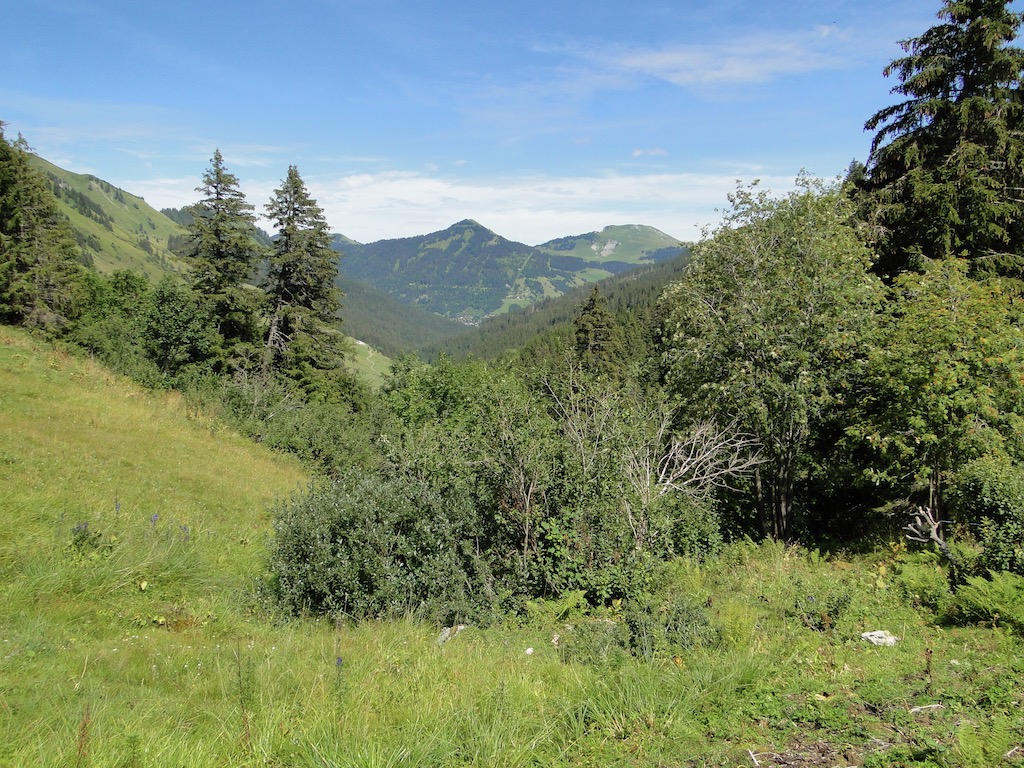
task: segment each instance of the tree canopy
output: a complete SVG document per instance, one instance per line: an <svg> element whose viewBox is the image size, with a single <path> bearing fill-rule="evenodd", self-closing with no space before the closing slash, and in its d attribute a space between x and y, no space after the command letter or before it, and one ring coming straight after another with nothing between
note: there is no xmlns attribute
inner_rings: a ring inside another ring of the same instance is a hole
<svg viewBox="0 0 1024 768"><path fill-rule="evenodd" d="M338 254L330 248L331 238L322 210L308 192L296 167L290 165L287 176L265 208L278 232L269 259L269 268L265 283L271 314L265 345L265 367L276 368L308 389L319 387L315 382L322 372L339 370L342 366L347 344L340 332L341 293L335 283L338 267Z"/></svg>
<svg viewBox="0 0 1024 768"><path fill-rule="evenodd" d="M749 491L764 535L785 539L795 534L795 490L807 444L822 415L841 398L843 386L858 355L857 344L879 298L880 284L870 275L871 255L851 221L852 209L837 189L801 178L796 191L779 200L755 189L740 189L731 196L732 208L717 231L698 246L688 272L661 295L662 368L666 385L695 419L707 414L723 429L732 425L756 439L764 460Z"/></svg>

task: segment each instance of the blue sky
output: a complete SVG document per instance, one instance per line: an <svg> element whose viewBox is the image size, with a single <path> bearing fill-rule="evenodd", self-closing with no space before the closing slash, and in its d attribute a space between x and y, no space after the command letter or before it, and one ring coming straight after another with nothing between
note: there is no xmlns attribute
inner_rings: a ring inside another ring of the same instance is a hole
<svg viewBox="0 0 1024 768"><path fill-rule="evenodd" d="M207 1L20 0L6 4L0 60L0 116L10 137L21 131L40 155L72 171L95 174L161 207L188 205L216 147L249 198L260 209L294 163L326 214L331 229L363 242L427 233L471 217L506 237L531 244L616 224L648 224L682 240L698 240L701 226L714 224L737 180L785 190L801 170L826 178L841 175L854 157L865 161L871 137L862 126L871 113L895 101L882 69L901 52L897 41L920 34L936 22L939 0L673 0L529 0L480 2L383 0Z"/></svg>

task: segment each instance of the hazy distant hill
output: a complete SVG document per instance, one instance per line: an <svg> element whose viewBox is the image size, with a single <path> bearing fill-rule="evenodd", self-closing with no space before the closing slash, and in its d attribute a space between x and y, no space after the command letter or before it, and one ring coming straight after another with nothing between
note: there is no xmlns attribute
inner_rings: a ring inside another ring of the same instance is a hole
<svg viewBox="0 0 1024 768"><path fill-rule="evenodd" d="M367 283L405 304L409 304L470 324L518 306L524 307L640 265L673 258L683 250L677 241L653 228L641 226L608 227L602 232L563 238L536 247L510 241L472 220L463 220L444 230L417 237L383 240L364 245L336 234L334 246L342 255L341 270L344 275Z"/></svg>
<svg viewBox="0 0 1024 768"><path fill-rule="evenodd" d="M539 250L555 255L576 257L616 274L646 263L654 263L677 257L680 252L680 241L652 227L640 225L619 225L606 227L600 231L555 239L537 246Z"/></svg>
<svg viewBox="0 0 1024 768"><path fill-rule="evenodd" d="M185 264L170 251L169 243L185 234L183 228L147 204L145 200L96 177L68 172L33 154L29 161L44 175L51 190L71 222L84 253L99 271L107 273L121 269L129 269L141 272L152 278L170 272L182 271Z"/></svg>

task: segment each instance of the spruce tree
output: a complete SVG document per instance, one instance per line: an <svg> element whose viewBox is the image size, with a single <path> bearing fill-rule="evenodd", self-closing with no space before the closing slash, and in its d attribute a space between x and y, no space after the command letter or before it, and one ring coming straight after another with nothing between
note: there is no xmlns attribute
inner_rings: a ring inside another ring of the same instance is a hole
<svg viewBox="0 0 1024 768"><path fill-rule="evenodd" d="M922 258L965 257L972 261L972 272L1024 277L1022 204L1024 197L1024 108L1021 91L1024 51L1013 46L1022 22L1022 14L1011 11L1006 0L945 0L939 23L919 37L901 42L906 55L893 61L885 71L886 77L895 74L900 82L892 91L907 98L874 114L866 123L867 130L876 130L863 185L871 194L866 218L878 225L881 233L879 271L888 276L919 265Z"/></svg>
<svg viewBox="0 0 1024 768"><path fill-rule="evenodd" d="M80 253L69 222L61 213L44 177L30 166L28 156L30 151L22 136L12 143L3 134L4 123L0 121L0 321L53 331L61 329L81 311L84 294L84 268L79 261Z"/></svg>
<svg viewBox="0 0 1024 768"><path fill-rule="evenodd" d="M191 219L188 225L190 240L184 252L191 265L190 283L193 289L206 298L209 310L232 355L242 354L239 345L258 342L260 334L258 318L261 297L259 293L244 286L254 270L260 251L256 241L254 206L248 203L238 185L238 179L225 168L222 155L217 149L197 191L205 195L200 201L187 209Z"/></svg>
<svg viewBox="0 0 1024 768"><path fill-rule="evenodd" d="M320 388L325 382L320 372L338 370L342 366L347 345L339 329L340 291L335 284L338 254L330 248L331 238L322 210L310 196L295 166L291 166L281 188L277 189L266 210L277 231L277 237L273 244L265 285L271 308L270 325L265 341L264 370L278 370L308 390Z"/></svg>
<svg viewBox="0 0 1024 768"><path fill-rule="evenodd" d="M621 334L615 319L607 308L607 300L595 284L574 322L575 347L579 359L584 369L593 375L613 377L619 373L624 364Z"/></svg>

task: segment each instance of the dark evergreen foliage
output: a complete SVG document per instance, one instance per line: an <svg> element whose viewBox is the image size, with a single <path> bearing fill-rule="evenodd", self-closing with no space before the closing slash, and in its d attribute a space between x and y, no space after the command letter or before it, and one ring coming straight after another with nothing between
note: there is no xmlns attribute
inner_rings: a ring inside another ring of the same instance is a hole
<svg viewBox="0 0 1024 768"><path fill-rule="evenodd" d="M80 251L68 221L60 212L46 179L31 167L28 160L29 147L21 137L11 143L3 134L3 125L0 121L0 321L51 331L60 331L82 310L84 272L80 260Z"/></svg>
<svg viewBox="0 0 1024 768"><path fill-rule="evenodd" d="M341 293L335 283L338 256L331 248L331 237L322 211L308 192L295 166L290 166L286 179L265 208L277 230L264 283L270 310L269 329L265 338L263 366L265 372L274 370L285 375L308 393L316 391L326 394L338 386L337 375L342 372L347 343L341 333L339 316Z"/></svg>
<svg viewBox="0 0 1024 768"><path fill-rule="evenodd" d="M865 128L876 131L863 185L870 195L862 215L879 228L879 271L887 277L918 265L920 258L965 257L973 260L975 273L994 273L1024 279L1024 220L1020 214L1024 185L1024 51L1014 46L1024 15L1011 10L1008 0L945 0L939 23L919 37L902 42L906 55L892 62L885 72L901 81L893 90L907 99L878 112L867 121Z"/></svg>
<svg viewBox="0 0 1024 768"><path fill-rule="evenodd" d="M412 305L402 303L367 284L340 272L336 280L345 297L342 315L346 332L349 336L361 340L388 357L397 358L408 353L415 353L434 347L443 340L457 335L467 330L465 325Z"/></svg>
<svg viewBox="0 0 1024 768"><path fill-rule="evenodd" d="M251 278L262 251L256 242L253 209L239 188L237 177L227 171L220 151L215 149L210 168L203 174L203 184L196 189L205 196L178 218L188 219L189 239L181 244L181 252L188 260L190 268L189 278L192 289L205 299L208 311L223 341L229 364L236 365L239 358L251 357L253 346L262 343L264 328L261 320L263 297L246 284Z"/></svg>
<svg viewBox="0 0 1024 768"><path fill-rule="evenodd" d="M624 353L620 331L614 318L607 308L607 301L596 284L574 321L574 330L576 355L585 371L596 376L613 377L620 372L623 364Z"/></svg>
<svg viewBox="0 0 1024 768"><path fill-rule="evenodd" d="M510 351L526 347L549 346L549 342L538 337L551 335L563 337L572 333L572 325L581 304L586 300L593 286L588 285L576 288L559 297L545 299L530 306L486 319L478 328L467 330L437 345L422 350L429 359L443 353L458 359L470 356L492 359ZM600 281L601 292L607 299L608 308L630 343L626 345L626 354L633 360L642 359L649 350L649 314L662 290L682 273L689 261L689 250L685 248L683 254L673 259L653 265L636 268L629 272Z"/></svg>

